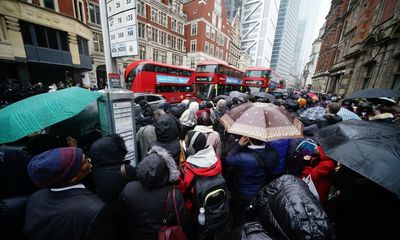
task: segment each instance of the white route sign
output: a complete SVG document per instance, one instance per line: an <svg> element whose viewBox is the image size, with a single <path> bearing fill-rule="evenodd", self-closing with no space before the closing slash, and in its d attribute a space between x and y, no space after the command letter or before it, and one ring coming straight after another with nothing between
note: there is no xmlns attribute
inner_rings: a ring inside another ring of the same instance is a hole
<svg viewBox="0 0 400 240"><path fill-rule="evenodd" d="M111 57L119 57L133 55L138 55L137 27L136 6L136 0L107 0L107 15L109 31L109 35L111 48Z"/></svg>

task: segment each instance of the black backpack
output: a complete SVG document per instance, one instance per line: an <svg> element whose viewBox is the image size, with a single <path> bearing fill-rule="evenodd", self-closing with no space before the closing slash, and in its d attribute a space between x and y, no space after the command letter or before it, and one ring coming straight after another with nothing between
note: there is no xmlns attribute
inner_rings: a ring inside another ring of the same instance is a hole
<svg viewBox="0 0 400 240"><path fill-rule="evenodd" d="M192 197L193 209L196 214L196 218L199 214L199 210L202 206L205 210L205 224L203 225L198 224L200 231L204 234L212 234L217 232L224 228L228 221L229 217L228 193L225 181L221 174L218 174L214 176L200 177L198 176L194 178L193 182L193 193Z"/></svg>

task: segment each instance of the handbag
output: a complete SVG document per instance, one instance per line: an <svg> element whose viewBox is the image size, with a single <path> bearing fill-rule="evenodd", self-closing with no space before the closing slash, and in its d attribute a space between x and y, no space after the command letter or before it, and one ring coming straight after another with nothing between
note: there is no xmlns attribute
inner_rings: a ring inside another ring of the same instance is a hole
<svg viewBox="0 0 400 240"><path fill-rule="evenodd" d="M314 183L311 177L311 175L306 176L308 177L303 177L303 179L302 179L306 184L313 195L319 200L319 195Z"/></svg>
<svg viewBox="0 0 400 240"><path fill-rule="evenodd" d="M172 226L167 225L167 214L168 206L170 195L171 189L168 193L164 212L163 225L159 231L158 232L158 240L187 240L187 238L181 226L180 218L177 210L176 201L176 191L175 187L172 188L173 196L174 209L177 220L178 225Z"/></svg>

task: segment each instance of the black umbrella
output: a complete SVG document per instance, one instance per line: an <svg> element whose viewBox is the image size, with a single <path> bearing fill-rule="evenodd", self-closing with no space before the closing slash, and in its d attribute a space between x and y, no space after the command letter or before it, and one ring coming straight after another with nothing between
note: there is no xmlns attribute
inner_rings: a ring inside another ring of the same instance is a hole
<svg viewBox="0 0 400 240"><path fill-rule="evenodd" d="M256 92L251 95L257 98L259 98L268 99L271 103L275 102L275 96L274 96L271 94L264 92Z"/></svg>
<svg viewBox="0 0 400 240"><path fill-rule="evenodd" d="M355 92L346 98L346 99L363 98L370 98L389 97L399 97L400 95L400 93L396 91L390 89L372 88L367 88L369 89L362 90Z"/></svg>
<svg viewBox="0 0 400 240"><path fill-rule="evenodd" d="M371 122L355 120L347 120L331 126L320 129L317 136L319 141L327 156L328 156L344 165L400 196L400 127L395 125L383 124Z"/></svg>

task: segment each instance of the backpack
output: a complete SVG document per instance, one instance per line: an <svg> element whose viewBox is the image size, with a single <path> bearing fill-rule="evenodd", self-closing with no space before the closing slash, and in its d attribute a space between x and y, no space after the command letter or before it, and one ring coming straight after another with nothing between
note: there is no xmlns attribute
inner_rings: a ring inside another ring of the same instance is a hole
<svg viewBox="0 0 400 240"><path fill-rule="evenodd" d="M205 210L205 224L203 225L198 224L200 231L204 234L212 234L222 230L221 229L227 224L229 217L228 193L225 181L221 174L216 174L218 175L212 176L202 177L196 176L193 181L193 193L192 197L193 209L197 217L199 213L199 209L203 207Z"/></svg>

